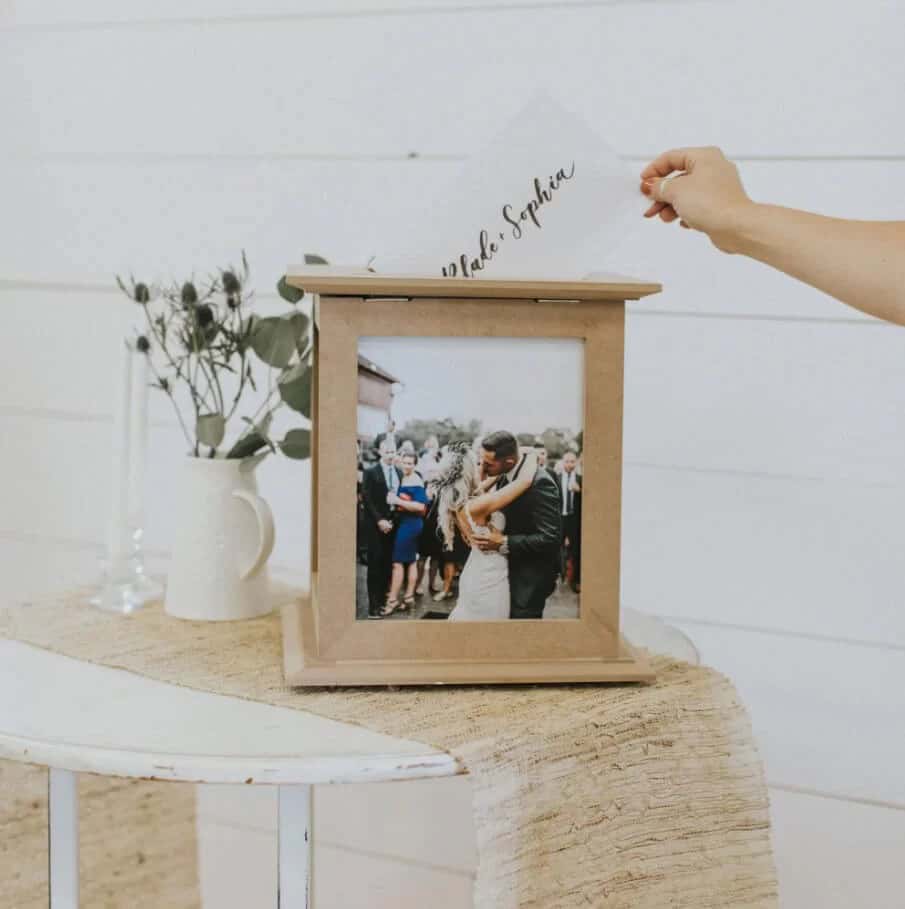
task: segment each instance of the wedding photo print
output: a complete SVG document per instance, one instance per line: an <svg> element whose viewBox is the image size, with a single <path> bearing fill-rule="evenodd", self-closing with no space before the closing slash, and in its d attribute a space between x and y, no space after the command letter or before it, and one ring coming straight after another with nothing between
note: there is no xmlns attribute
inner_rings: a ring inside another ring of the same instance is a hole
<svg viewBox="0 0 905 909"><path fill-rule="evenodd" d="M520 338L361 337L358 360L356 618L364 620L437 619L455 621L504 621L519 619L578 619L580 599L584 344L580 339Z"/></svg>

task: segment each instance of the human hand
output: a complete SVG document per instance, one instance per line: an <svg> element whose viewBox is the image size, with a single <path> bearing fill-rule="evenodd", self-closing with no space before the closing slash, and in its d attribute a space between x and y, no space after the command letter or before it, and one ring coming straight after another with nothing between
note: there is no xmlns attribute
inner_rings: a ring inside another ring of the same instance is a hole
<svg viewBox="0 0 905 909"><path fill-rule="evenodd" d="M744 190L736 166L726 158L718 147L706 147L673 149L660 155L644 168L641 174L641 191L653 201L643 215L647 218L658 216L667 223L679 218L682 227L699 230L707 234L715 246L725 252L735 252L739 216L753 204Z"/></svg>
<svg viewBox="0 0 905 909"><path fill-rule="evenodd" d="M505 538L503 533L495 528L488 528L488 532L474 538L473 544L482 552L499 550Z"/></svg>
<svg viewBox="0 0 905 909"><path fill-rule="evenodd" d="M393 525L389 520L383 519L378 522L378 528L382 533L387 534L391 532Z"/></svg>
<svg viewBox="0 0 905 909"><path fill-rule="evenodd" d="M388 492L386 499L387 504L391 506L395 506L399 504L399 499L398 495L392 492Z"/></svg>

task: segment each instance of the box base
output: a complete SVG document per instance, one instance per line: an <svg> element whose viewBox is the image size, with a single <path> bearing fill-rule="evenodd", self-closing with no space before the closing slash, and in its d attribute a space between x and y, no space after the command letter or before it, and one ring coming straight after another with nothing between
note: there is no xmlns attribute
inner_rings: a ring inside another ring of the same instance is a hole
<svg viewBox="0 0 905 909"><path fill-rule="evenodd" d="M572 683L652 683L655 679L655 674L646 656L620 636L619 655L611 658L592 658L507 661L457 661L429 660L395 661L389 660L371 661L365 660L327 661L315 658L305 652L301 616L302 602L298 600L283 606L282 613L284 681L292 687L502 684Z"/></svg>

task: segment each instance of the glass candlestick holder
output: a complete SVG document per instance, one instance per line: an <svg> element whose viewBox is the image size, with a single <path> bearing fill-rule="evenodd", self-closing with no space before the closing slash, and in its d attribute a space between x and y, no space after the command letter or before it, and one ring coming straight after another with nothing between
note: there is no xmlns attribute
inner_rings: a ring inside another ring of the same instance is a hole
<svg viewBox="0 0 905 909"><path fill-rule="evenodd" d="M120 614L130 614L148 603L162 598L163 586L147 575L143 548L145 513L145 494L148 421L148 354L137 350L132 342L124 341L116 378L117 398L113 432L112 484L106 553L101 565L102 573L98 587L90 602L101 609Z"/></svg>
<svg viewBox="0 0 905 909"><path fill-rule="evenodd" d="M95 593L90 599L91 604L106 611L127 615L132 613L151 602L161 600L163 596L163 585L147 574L141 540L143 532L141 528L135 528L132 534L132 545L129 551L116 553L103 559L101 563L102 578Z"/></svg>

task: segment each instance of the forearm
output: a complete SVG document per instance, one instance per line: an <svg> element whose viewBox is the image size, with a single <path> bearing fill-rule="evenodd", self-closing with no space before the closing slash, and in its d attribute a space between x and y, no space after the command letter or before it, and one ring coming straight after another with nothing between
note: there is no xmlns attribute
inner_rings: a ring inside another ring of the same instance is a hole
<svg viewBox="0 0 905 909"><path fill-rule="evenodd" d="M547 532L511 535L507 537L510 555L515 557L534 556L548 552L552 553L559 547L561 537L559 533Z"/></svg>
<svg viewBox="0 0 905 909"><path fill-rule="evenodd" d="M740 209L735 227L732 251L754 258L810 285L857 309L881 319L905 325L905 222L883 222L844 220L773 205L750 203Z"/></svg>
<svg viewBox="0 0 905 909"><path fill-rule="evenodd" d="M401 501L396 504L398 508L407 512L422 515L426 512L426 506L418 502L413 501L409 502L405 501Z"/></svg>
<svg viewBox="0 0 905 909"><path fill-rule="evenodd" d="M472 500L469 507L473 517L483 517L495 511L502 510L528 491L531 485L531 481L520 480L509 484L500 489L496 489L485 493Z"/></svg>

